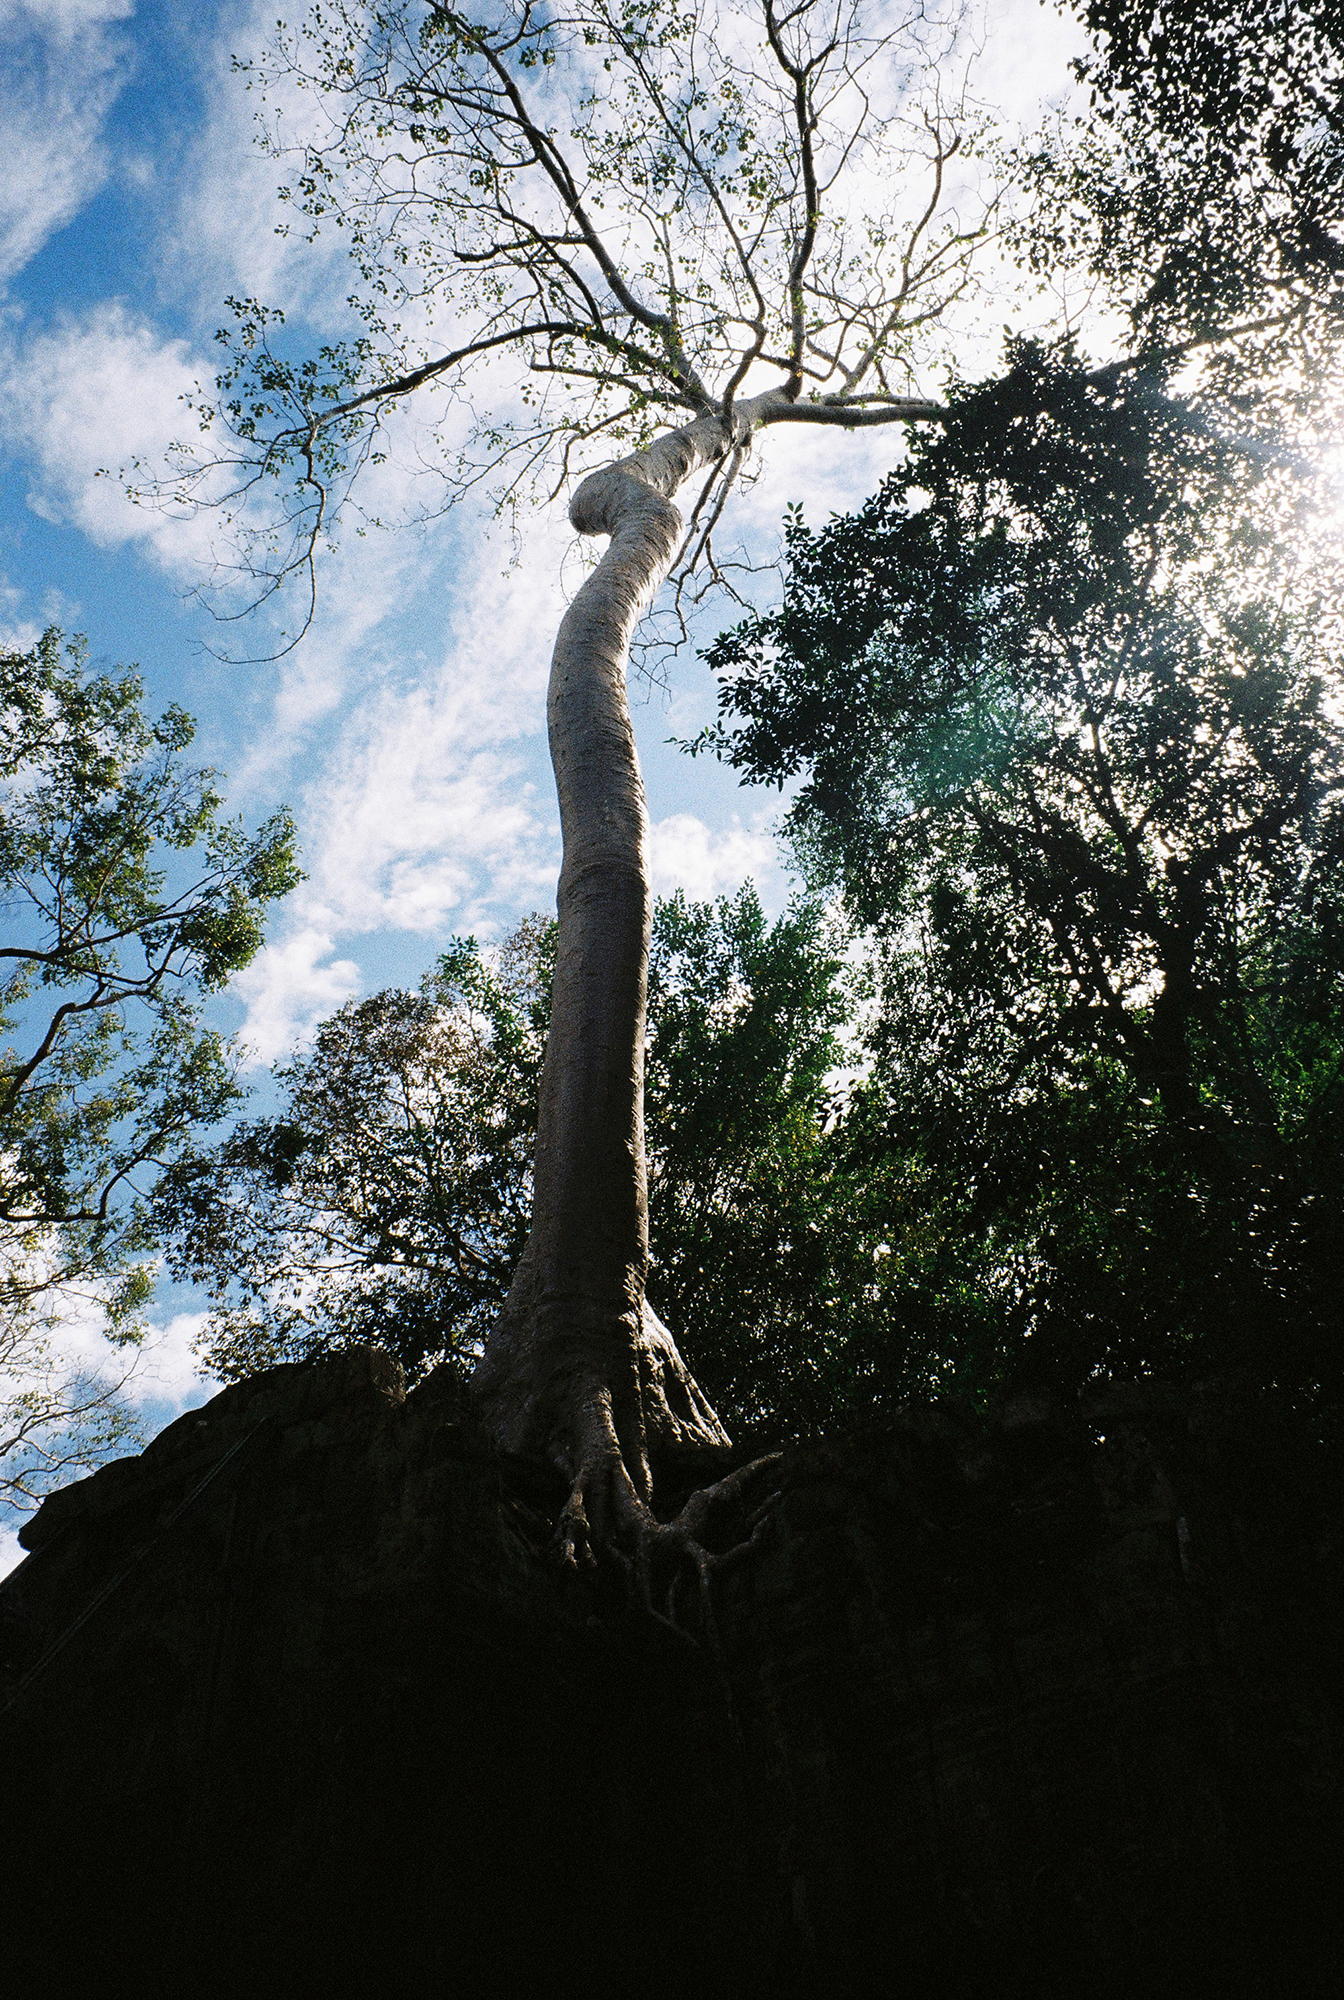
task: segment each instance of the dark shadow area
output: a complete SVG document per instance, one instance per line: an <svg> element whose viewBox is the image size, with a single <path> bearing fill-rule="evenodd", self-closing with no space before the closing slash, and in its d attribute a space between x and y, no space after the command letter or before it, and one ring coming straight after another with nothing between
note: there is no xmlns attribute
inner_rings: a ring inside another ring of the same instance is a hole
<svg viewBox="0 0 1344 2000"><path fill-rule="evenodd" d="M1228 1385L1110 1390L1079 1411L1021 1402L993 1426L935 1407L786 1455L773 1525L749 1558L716 1579L717 1647L627 1606L614 1581L567 1578L549 1554L550 1477L492 1453L448 1381L403 1398L386 1360L369 1350L239 1383L130 1459L52 1498L26 1531L32 1555L0 1592L6 1867L5 1962L30 1991L706 1996L949 1995L1325 1994L1339 1985L1339 1455L1316 1421Z"/></svg>

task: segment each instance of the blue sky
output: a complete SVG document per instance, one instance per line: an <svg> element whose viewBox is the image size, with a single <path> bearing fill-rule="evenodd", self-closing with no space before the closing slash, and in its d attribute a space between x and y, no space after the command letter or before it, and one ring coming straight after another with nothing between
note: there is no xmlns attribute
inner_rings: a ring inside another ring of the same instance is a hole
<svg viewBox="0 0 1344 2000"><path fill-rule="evenodd" d="M27 643L49 622L86 634L95 661L140 664L154 704L178 701L198 718L200 755L226 772L230 807L256 820L284 801L297 814L308 880L274 924L270 944L224 1004L260 1064L284 1054L349 995L416 979L455 932L498 938L526 911L552 907L559 841L544 740L544 683L573 538L558 507L533 512L518 546L465 505L439 522L349 541L325 568L313 630L281 663L226 667L207 650L220 633L194 598L215 529L132 505L115 473L135 458L152 466L191 423L180 398L213 374L212 337L232 291L285 307L294 336L319 340L347 331L342 256L278 238L273 167L254 146L253 106L230 67L273 27L277 0L0 0L5 175L0 190L0 623L5 639ZM708 897L753 877L775 907L789 890L771 830L778 798L739 789L728 772L670 749L667 738L693 734L713 713L712 685L694 657L680 657L665 691L636 690L658 886ZM809 434L773 441L762 477L740 503L740 528L759 552L774 548L785 503L800 499L813 519L862 499L900 448L896 433ZM1028 124L1064 86L1075 33L1033 0L993 0L982 86ZM199 1301L167 1292L157 1311L163 1335L137 1389L151 1429L206 1392L189 1357ZM416 511L406 454L383 475L390 513ZM244 650L268 650L263 621Z"/></svg>

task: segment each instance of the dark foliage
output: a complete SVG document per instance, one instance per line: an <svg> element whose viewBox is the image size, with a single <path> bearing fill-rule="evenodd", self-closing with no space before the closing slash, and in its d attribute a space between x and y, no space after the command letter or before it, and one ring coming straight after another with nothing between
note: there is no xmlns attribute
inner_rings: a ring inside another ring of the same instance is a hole
<svg viewBox="0 0 1344 2000"><path fill-rule="evenodd" d="M789 818L801 853L879 937L884 979L873 1071L850 1123L851 1140L892 1184L893 1226L932 1236L965 1275L962 1290L935 1285L921 1335L933 1374L951 1369L966 1382L1229 1365L1312 1380L1338 1371L1344 1126L1344 784L1337 578L1302 539L1288 474L1222 445L1151 377L1091 377L1070 353L1018 346L1003 380L958 394L951 419L859 513L813 533L793 519L784 607L721 638L710 657L724 678L717 750L756 782L806 779Z"/></svg>
<svg viewBox="0 0 1344 2000"><path fill-rule="evenodd" d="M1282 410L1332 392L1344 329L1344 20L1333 0L1227 0L1077 0L1077 10L1095 40L1092 54L1077 66L1092 95L1090 116L1024 161L1040 198L1019 245L1040 272L1083 260L1133 327L1139 354L1152 360L1201 353L1205 392L1241 403L1243 420L1256 407Z"/></svg>

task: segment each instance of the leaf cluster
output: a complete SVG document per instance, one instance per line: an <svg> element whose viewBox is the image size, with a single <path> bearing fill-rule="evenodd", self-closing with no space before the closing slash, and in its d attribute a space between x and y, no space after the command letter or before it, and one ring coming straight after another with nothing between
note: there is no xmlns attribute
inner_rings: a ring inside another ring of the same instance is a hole
<svg viewBox="0 0 1344 2000"><path fill-rule="evenodd" d="M82 1279L96 1279L111 1326L133 1333L148 1287L145 1191L195 1128L221 1117L238 1099L232 1050L202 1019L202 1002L258 951L267 907L296 883L293 828L282 812L253 834L223 817L213 773L185 762L193 731L189 716L172 707L154 722L143 713L143 686L133 673L90 673L81 646L50 630L29 652L0 654L0 896L5 918L0 967L0 1308L21 1315L50 1292Z"/></svg>
<svg viewBox="0 0 1344 2000"><path fill-rule="evenodd" d="M1043 274L1061 260L1087 266L1132 328L1133 353L1149 361L1201 355L1208 388L1220 399L1239 398L1245 409L1315 402L1327 422L1337 413L1337 383L1344 308L1344 26L1333 0L1283 0L1268 10L1254 0L1078 0L1077 11L1093 39L1093 50L1075 66L1091 92L1090 113L1056 141L1018 159L1038 200L1018 233L1018 247Z"/></svg>

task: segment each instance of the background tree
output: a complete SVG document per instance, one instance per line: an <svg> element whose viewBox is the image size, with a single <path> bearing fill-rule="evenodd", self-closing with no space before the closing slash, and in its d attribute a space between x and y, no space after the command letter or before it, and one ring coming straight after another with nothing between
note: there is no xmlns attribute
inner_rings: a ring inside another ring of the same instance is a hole
<svg viewBox="0 0 1344 2000"><path fill-rule="evenodd" d="M206 1286L216 1302L202 1345L208 1367L223 1378L370 1338L392 1346L413 1380L441 1361L465 1371L478 1357L505 1297L527 1231L535 1125L557 926L531 919L492 961L467 940L454 946L415 994L392 990L346 1006L319 1029L312 1052L276 1072L285 1103L279 1115L239 1125L217 1148L180 1159L160 1181L155 1215L182 1275ZM693 1365L734 1420L798 1431L846 1406L853 1301L836 1271L872 1255L853 1242L860 1205L839 1167L834 1074L858 1032L857 996L835 926L807 903L768 923L749 888L714 905L670 898L655 905L650 978L650 1290L660 1312L694 1314Z"/></svg>
<svg viewBox="0 0 1344 2000"><path fill-rule="evenodd" d="M138 1340L156 1251L145 1202L156 1175L181 1152L194 1132L230 1111L240 1096L231 1046L201 1019L202 1001L256 954L266 907L297 881L290 821L280 813L253 835L223 819L211 772L186 765L192 722L177 708L147 721L136 675L88 672L81 648L51 630L27 653L0 653L0 873L6 922L0 950L0 1361L0 1454L6 1498L34 1499L56 1476L88 1462L124 1431L125 1415L88 1374L64 1370L53 1330L74 1309L99 1320L114 1340Z"/></svg>
<svg viewBox="0 0 1344 2000"><path fill-rule="evenodd" d="M1339 970L1337 898L1340 586L1327 523L1337 507L1319 453L1339 434L1344 256L1343 35L1337 9L1293 0L1281 8L1084 0L1092 112L1016 161L1036 199L1012 226L1018 253L1044 275L1071 272L1122 328L1118 358L1087 370L1069 349L1012 348L1003 380L950 398L944 437L865 511L812 539L795 523L786 614L724 640L725 754L760 777L809 774L793 825L812 865L880 927L886 968L881 1057L853 1136L878 1176L894 1171L893 1131L914 1143L892 1183L892 1210L924 1244L946 1245L896 1371L967 1385L1034 1375L1075 1382L1093 1371L1233 1365L1318 1385L1338 1378Z"/></svg>
<svg viewBox="0 0 1344 2000"><path fill-rule="evenodd" d="M1076 10L1094 40L1091 54L1076 66L1091 90L1090 115L1026 162L1039 198L1021 243L1039 269L1084 263L1131 326L1135 346L1151 366L1193 354L1201 357L1200 393L1227 415L1231 401L1265 418L1286 402L1330 423L1337 412L1339 345L1344 302L1344 30L1331 0L1285 0L1268 10L1251 0L1168 0L1077 0Z"/></svg>
<svg viewBox="0 0 1344 2000"><path fill-rule="evenodd" d="M196 1150L175 1163L159 1184L155 1213L178 1274L206 1287L215 1302L201 1351L211 1372L225 1379L369 1339L391 1348L413 1382L441 1360L465 1370L480 1351L526 1238L531 1162L555 926L534 919L512 937L496 964L483 959L473 940L457 940L414 992L392 989L347 1004L318 1028L312 1049L274 1072L283 1108L274 1116L239 1123L215 1148Z"/></svg>
<svg viewBox="0 0 1344 2000"><path fill-rule="evenodd" d="M866 508L815 533L793 521L784 607L721 638L711 656L724 676L718 750L758 782L805 776L789 822L817 880L841 883L853 913L881 940L883 992L875 1062L851 1136L891 1179L893 1228L919 1219L958 1248L973 1295L936 1283L914 1357L933 1380L1044 1379L1074 1387L1091 1374L1228 1365L1305 1382L1338 1381L1344 1169L1344 951L1339 884L1344 821L1340 570L1328 537L1316 552L1302 524L1299 470L1247 455L1143 376L1090 377L1070 351L1022 347L1001 381L955 394L943 424Z"/></svg>
<svg viewBox="0 0 1344 2000"><path fill-rule="evenodd" d="M770 925L750 888L710 906L675 897L656 905L650 970L647 1080L651 1248L649 1289L659 1312L683 1327L696 1374L734 1425L763 1427L775 1437L818 1427L850 1403L844 1360L855 1330L846 1324L847 1288L838 1277L864 1254L855 1241L857 1216L836 1140L844 1107L844 1071L856 1058L863 1027L864 977L846 962L847 932L815 902L800 901Z"/></svg>

